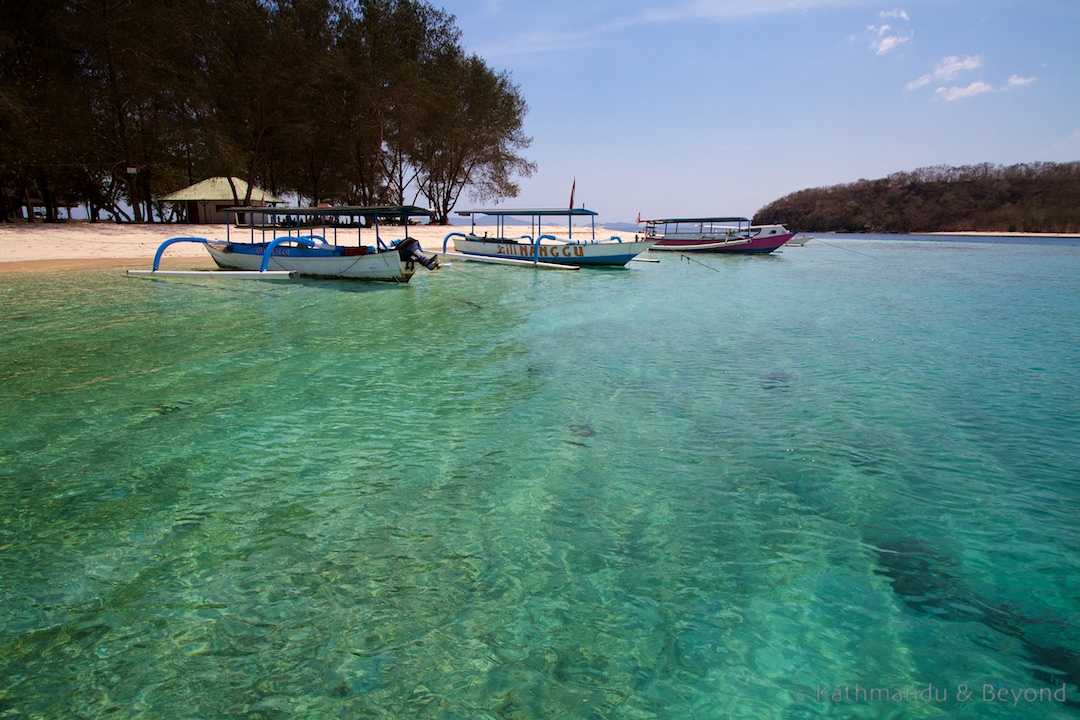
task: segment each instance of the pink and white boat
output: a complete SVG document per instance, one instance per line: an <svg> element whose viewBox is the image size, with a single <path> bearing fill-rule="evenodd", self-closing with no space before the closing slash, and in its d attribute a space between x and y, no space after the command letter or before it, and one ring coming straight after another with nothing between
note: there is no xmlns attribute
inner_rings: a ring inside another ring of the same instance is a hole
<svg viewBox="0 0 1080 720"><path fill-rule="evenodd" d="M638 221L645 224L644 240L656 242L650 249L661 251L694 252L762 253L770 253L796 236L782 225L751 225L747 218L737 217L692 217L688 218L674 218Z"/></svg>

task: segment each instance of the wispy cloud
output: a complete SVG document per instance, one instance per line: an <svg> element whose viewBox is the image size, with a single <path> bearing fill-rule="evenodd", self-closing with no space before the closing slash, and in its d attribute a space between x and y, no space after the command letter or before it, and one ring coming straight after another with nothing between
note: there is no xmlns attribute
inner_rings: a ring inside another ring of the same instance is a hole
<svg viewBox="0 0 1080 720"><path fill-rule="evenodd" d="M658 7L635 9L632 3L627 3L624 16L610 16L592 26L585 25L575 32L567 33L563 30L541 31L506 38L503 42L484 48L484 56L529 55L567 49L585 47L596 42L599 37L622 29L652 25L707 21L719 23L760 16L806 13L819 8L840 7L863 4L869 0L685 0L677 3L660 3ZM488 0L498 7L500 0ZM907 17L900 9L898 17Z"/></svg>
<svg viewBox="0 0 1080 720"><path fill-rule="evenodd" d="M934 78L943 81L950 81L955 79L963 72L977 69L983 65L983 59L979 56L967 56L963 58L956 56L948 56L938 63L934 71Z"/></svg>
<svg viewBox="0 0 1080 720"><path fill-rule="evenodd" d="M964 87L940 87L936 89L935 94L940 97L948 101L971 97L985 93L994 91L994 87L982 81L976 81Z"/></svg>
<svg viewBox="0 0 1080 720"><path fill-rule="evenodd" d="M890 25L885 24L880 26L868 26L868 28L875 36L871 43L871 47L877 54L881 55L885 54L911 39L914 35L910 33L903 34L896 33Z"/></svg>
<svg viewBox="0 0 1080 720"><path fill-rule="evenodd" d="M670 5L662 10L654 10L643 16L655 21L688 20L696 19L729 20L754 16L809 12L817 8L840 7L861 4L864 0L689 0L683 3Z"/></svg>
<svg viewBox="0 0 1080 720"><path fill-rule="evenodd" d="M978 56L967 56L963 58L956 56L946 56L936 66L934 71L906 84L904 89L912 91L927 85L935 81L944 82L955 80L962 72L979 68L982 64L982 58Z"/></svg>
<svg viewBox="0 0 1080 720"><path fill-rule="evenodd" d="M914 32L899 29L888 23L884 23L880 25L868 25L867 29L871 35L870 45L876 54L883 55L911 40L914 36ZM880 18L888 20L898 20L909 21L909 15L902 9L897 8L893 10L879 13Z"/></svg>
<svg viewBox="0 0 1080 720"><path fill-rule="evenodd" d="M906 84L904 89L912 91L935 82L948 83L956 80L964 73L977 70L983 66L982 56L947 56L936 65L934 71ZM951 101L973 97L990 92L1003 91L1032 84L1036 81L1036 77L1023 77L1013 74L1004 86L997 87L981 80L974 81L965 86L955 85L949 86L941 85L935 89L935 96L947 101Z"/></svg>
<svg viewBox="0 0 1080 720"><path fill-rule="evenodd" d="M933 76L930 74L926 74L915 80L908 82L905 86L905 90L912 91L929 84L933 81Z"/></svg>

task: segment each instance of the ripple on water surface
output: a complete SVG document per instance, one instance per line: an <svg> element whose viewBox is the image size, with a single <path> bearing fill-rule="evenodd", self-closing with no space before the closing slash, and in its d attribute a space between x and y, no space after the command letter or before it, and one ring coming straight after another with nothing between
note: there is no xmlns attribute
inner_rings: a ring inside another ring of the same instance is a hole
<svg viewBox="0 0 1080 720"><path fill-rule="evenodd" d="M0 332L0 450L2 575L0 708L12 716L151 717L912 717L1069 717L1075 708L1046 695L1067 682L1070 702L1079 700L1080 644L1068 621L1077 613L1076 449L1080 256L1074 247L838 239L761 258L712 257L632 265L623 270L546 273L480 266L451 267L399 287L327 282L276 284L130 280L112 272L11 276L0 291L8 316ZM1031 692L1016 704L957 695L983 685ZM901 692L852 702L834 694L859 687ZM930 685L948 697L917 697Z"/></svg>

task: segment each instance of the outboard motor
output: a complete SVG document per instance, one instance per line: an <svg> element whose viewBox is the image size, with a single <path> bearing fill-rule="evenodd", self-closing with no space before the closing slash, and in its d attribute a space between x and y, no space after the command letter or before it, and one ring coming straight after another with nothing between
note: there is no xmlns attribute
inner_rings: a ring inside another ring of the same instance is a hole
<svg viewBox="0 0 1080 720"><path fill-rule="evenodd" d="M397 250L401 259L407 262L416 262L422 265L429 270L435 270L440 267L436 258L426 256L422 250L420 244L416 239L407 237L397 244Z"/></svg>

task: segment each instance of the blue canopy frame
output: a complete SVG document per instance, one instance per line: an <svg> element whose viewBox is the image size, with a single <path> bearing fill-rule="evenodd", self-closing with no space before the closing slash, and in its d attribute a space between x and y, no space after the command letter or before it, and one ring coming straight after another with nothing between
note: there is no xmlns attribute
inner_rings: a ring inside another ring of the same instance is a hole
<svg viewBox="0 0 1080 720"><path fill-rule="evenodd" d="M472 231L475 235L476 216L490 216L496 218L496 227L499 237L506 237L505 228L505 218L510 217L530 217L530 235L540 235L540 219L546 217L565 217L567 221L569 238L573 239L573 217L589 217L592 221L591 229L593 238L595 238L595 219L597 212L583 208L493 208L491 209L474 209L457 211L459 216L470 217L472 224ZM535 223L535 234L533 229Z"/></svg>

